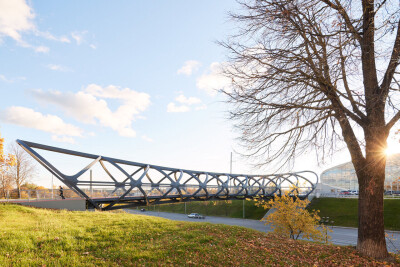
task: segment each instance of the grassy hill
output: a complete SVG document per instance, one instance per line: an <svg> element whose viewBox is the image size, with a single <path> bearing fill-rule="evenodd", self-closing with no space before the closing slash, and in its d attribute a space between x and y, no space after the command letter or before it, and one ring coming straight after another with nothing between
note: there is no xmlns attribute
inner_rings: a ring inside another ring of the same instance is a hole
<svg viewBox="0 0 400 267"><path fill-rule="evenodd" d="M314 198L308 208L311 209L320 210L320 217L328 217L334 221L334 225L352 227L358 227L358 199L336 198ZM384 199L384 213L385 229L392 230L400 230L400 199Z"/></svg>
<svg viewBox="0 0 400 267"><path fill-rule="evenodd" d="M361 257L350 247L335 246L302 241L298 242L239 227L198 223L178 222L159 218L121 213L99 212L73 212L38 209L8 204L0 204L0 266L166 266L269 266L274 265L289 266L330 266L338 264L346 266L375 266L385 264Z"/></svg>
<svg viewBox="0 0 400 267"><path fill-rule="evenodd" d="M231 200L227 201L215 201L193 202L186 202L186 213L189 214L194 212L196 213L200 213L207 216L215 216L237 218L243 218L243 200ZM262 218L265 214L268 211L261 207L257 207L254 205L254 201L249 201L247 200L244 202L245 206L245 219L254 219L258 220ZM185 203L175 203L173 204L168 204L158 205L151 207L144 207L150 210L153 209L166 212L181 213L185 213Z"/></svg>
<svg viewBox="0 0 400 267"><path fill-rule="evenodd" d="M336 226L358 227L358 199L344 198L314 198L308 208L309 209L320 210L320 217L330 217ZM186 213L188 214L194 212L203 214L207 216L216 216L238 218L243 218L243 200L233 200L231 201L217 201L195 202L190 202L186 203ZM384 199L385 228L389 230L400 230L400 199ZM268 212L261 207L257 207L254 205L254 201L245 201L245 218L259 220ZM144 208L151 210L155 210L167 212L181 213L185 213L185 203L176 203L174 204L166 204L153 206Z"/></svg>

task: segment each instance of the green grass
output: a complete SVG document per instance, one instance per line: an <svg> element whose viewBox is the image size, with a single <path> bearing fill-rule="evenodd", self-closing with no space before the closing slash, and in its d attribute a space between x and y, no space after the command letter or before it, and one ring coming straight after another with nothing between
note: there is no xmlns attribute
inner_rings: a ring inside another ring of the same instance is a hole
<svg viewBox="0 0 400 267"><path fill-rule="evenodd" d="M193 202L186 202L186 214L195 213L199 213L208 216L216 216L236 218L243 218L243 200L231 200L227 201L215 201ZM259 220L266 214L267 210L261 207L257 207L254 205L254 201L245 200L245 218ZM166 212L181 213L185 213L185 203L175 203L173 204L164 204L155 206L147 207L143 207L149 210L154 210Z"/></svg>
<svg viewBox="0 0 400 267"><path fill-rule="evenodd" d="M358 199L336 198L314 198L308 208L309 209L320 210L320 217L328 217L334 221L334 225L340 226L353 227L358 227ZM385 229L390 230L400 230L400 200L396 199L384 199L384 213Z"/></svg>
<svg viewBox="0 0 400 267"><path fill-rule="evenodd" d="M301 241L294 241L240 227L217 225L207 223L179 222L160 218L122 213L100 212L74 212L39 209L9 204L0 204L0 266L171 266L269 266L273 265L284 266L314 266L329 266L337 264L360 266L378 264L371 259L362 257L351 247L344 247Z"/></svg>

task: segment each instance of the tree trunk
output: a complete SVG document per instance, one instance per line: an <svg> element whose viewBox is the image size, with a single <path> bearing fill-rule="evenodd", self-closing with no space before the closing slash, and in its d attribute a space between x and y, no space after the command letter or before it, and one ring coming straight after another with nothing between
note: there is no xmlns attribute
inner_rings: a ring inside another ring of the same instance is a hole
<svg viewBox="0 0 400 267"><path fill-rule="evenodd" d="M21 198L20 185L21 187L20 172L20 162L21 161L17 160L16 169L16 180L18 195L19 200Z"/></svg>
<svg viewBox="0 0 400 267"><path fill-rule="evenodd" d="M376 129L366 132L366 150L365 161L361 164L355 167L359 183L358 221L359 222L357 248L363 255L375 258L384 258L388 257L385 236L383 210L383 199L386 161L386 153L385 155L387 133L383 130Z"/></svg>

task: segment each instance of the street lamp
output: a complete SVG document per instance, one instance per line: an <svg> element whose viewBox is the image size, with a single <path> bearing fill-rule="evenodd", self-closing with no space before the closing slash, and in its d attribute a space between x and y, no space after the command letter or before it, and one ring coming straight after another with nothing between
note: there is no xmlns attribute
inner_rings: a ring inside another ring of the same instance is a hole
<svg viewBox="0 0 400 267"><path fill-rule="evenodd" d="M327 228L330 224L332 227L333 228L334 221L330 221L329 217L321 217L320 221L318 222L321 224L325 226L326 226L325 229L325 240L327 244L328 242L328 228Z"/></svg>

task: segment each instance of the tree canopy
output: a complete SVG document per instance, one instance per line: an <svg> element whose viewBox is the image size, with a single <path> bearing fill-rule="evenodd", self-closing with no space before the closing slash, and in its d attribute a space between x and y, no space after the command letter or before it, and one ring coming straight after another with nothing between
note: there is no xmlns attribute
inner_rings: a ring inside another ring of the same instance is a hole
<svg viewBox="0 0 400 267"><path fill-rule="evenodd" d="M398 68L400 56L400 9L398 1L374 0L349 1L344 0L251 0L241 2L242 10L230 16L238 25L238 31L222 43L229 53L229 60L224 65L224 74L231 80L231 87L222 91L227 95L232 106L230 113L240 134L240 139L251 157L259 160L259 166L279 160L282 165L292 162L305 151L315 150L319 158L331 155L340 148L347 147L357 175L360 190L359 213L358 250L365 255L380 258L387 256L383 219L383 197L385 174L387 139L390 131L400 118L400 85Z"/></svg>

